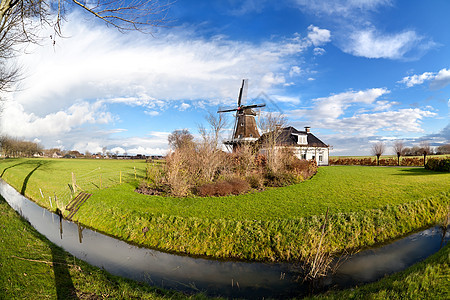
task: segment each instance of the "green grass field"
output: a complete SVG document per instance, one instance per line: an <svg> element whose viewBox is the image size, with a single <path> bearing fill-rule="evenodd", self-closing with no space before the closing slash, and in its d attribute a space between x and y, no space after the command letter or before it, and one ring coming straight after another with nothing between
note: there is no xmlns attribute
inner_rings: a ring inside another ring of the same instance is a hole
<svg viewBox="0 0 450 300"><path fill-rule="evenodd" d="M93 267L74 257L49 241L24 220L0 197L0 299L101 299L105 298L120 299L184 299L189 297L182 294L163 290L111 275L100 269ZM194 298L205 298L201 294Z"/></svg>
<svg viewBox="0 0 450 300"><path fill-rule="evenodd" d="M104 298L127 299L206 299L203 295L188 297L180 293L170 292L110 275L75 258L50 242L27 223L0 197L0 299L100 299ZM314 299L448 299L450 288L450 244L437 253L424 261L413 266L404 271L385 278L375 283L344 291L332 292L311 298Z"/></svg>
<svg viewBox="0 0 450 300"><path fill-rule="evenodd" d="M296 185L237 196L202 198L198 197L180 198L143 195L133 192L145 172L145 163L140 161L30 159L0 161L0 175L19 191L43 206L55 210L57 205L63 207L69 202L71 195L70 188L73 171L78 185L93 195L74 216L80 223L124 240L163 250L225 258L229 257L259 260L297 260L314 249L326 209L331 212L327 238L327 251L334 252L358 249L395 238L437 222L447 213L450 202L450 174L433 172L419 168L401 168L346 166L322 167L312 179ZM149 235L141 235L144 227L149 228ZM123 184L119 184L120 170L122 175Z"/></svg>

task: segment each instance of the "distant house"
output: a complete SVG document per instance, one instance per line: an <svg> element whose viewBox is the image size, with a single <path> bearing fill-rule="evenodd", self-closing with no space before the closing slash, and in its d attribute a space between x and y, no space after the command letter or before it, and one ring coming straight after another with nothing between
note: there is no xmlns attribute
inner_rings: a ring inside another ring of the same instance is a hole
<svg viewBox="0 0 450 300"><path fill-rule="evenodd" d="M62 158L63 157L61 153L59 152L54 152L51 157L54 158Z"/></svg>
<svg viewBox="0 0 450 300"><path fill-rule="evenodd" d="M327 145L314 135L310 131L310 127L305 127L305 131L299 131L293 127L289 126L289 127L282 128L276 139L276 148L282 148L280 147L291 149L296 156L301 159L305 159L310 160L315 159L318 166L328 165L329 155L329 146ZM264 135L260 138L264 140ZM264 149L261 150L264 152Z"/></svg>

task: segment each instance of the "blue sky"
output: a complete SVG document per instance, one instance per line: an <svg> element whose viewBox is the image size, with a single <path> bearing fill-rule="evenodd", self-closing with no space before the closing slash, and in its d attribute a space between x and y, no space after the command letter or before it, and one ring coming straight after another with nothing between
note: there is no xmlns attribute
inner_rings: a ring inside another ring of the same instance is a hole
<svg viewBox="0 0 450 300"><path fill-rule="evenodd" d="M24 78L14 93L6 95L1 127L3 133L39 142L47 148L55 147L95 152L105 147L112 152L140 154L165 154L168 148L167 137L173 130L186 128L196 135L199 124L206 124L205 115L236 103L241 80L246 77L249 81L248 103L266 102L266 111L281 112L290 125L302 130L305 125L324 142L333 146L331 155L370 155L371 142L384 141L388 147L398 138L410 146L426 141L435 146L450 141L449 107L450 103L450 27L450 1L411 1L361 0L315 1L303 0L259 1L254 0L190 1L179 0L173 4L169 13L170 22L167 27L155 29L153 35L134 33L122 34L77 10L70 12L63 27L64 38L57 39L55 46L47 39L40 45L28 45L15 62L23 68ZM52 34L50 29L43 29L43 37Z"/></svg>

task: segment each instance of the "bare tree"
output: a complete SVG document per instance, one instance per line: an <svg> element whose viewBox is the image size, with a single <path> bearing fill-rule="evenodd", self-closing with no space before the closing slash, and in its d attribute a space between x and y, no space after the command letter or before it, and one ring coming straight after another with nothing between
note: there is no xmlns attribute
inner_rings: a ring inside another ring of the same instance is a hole
<svg viewBox="0 0 450 300"><path fill-rule="evenodd" d="M420 143L420 150L424 157L424 168L426 164L426 156L432 153L432 149L429 143L430 142L424 141Z"/></svg>
<svg viewBox="0 0 450 300"><path fill-rule="evenodd" d="M227 126L228 126L228 121L225 116L224 114L220 114L209 112L208 113L207 117L206 115L206 120L210 126L213 147L218 148L219 144L220 134L223 129Z"/></svg>
<svg viewBox="0 0 450 300"><path fill-rule="evenodd" d="M266 113L260 120L259 126L262 130L263 134L260 140L262 141L261 147L263 151L267 158L267 164L268 168L275 172L279 170L280 164L280 155L282 154L277 151L277 141L286 123L286 119L281 115L277 113Z"/></svg>
<svg viewBox="0 0 450 300"><path fill-rule="evenodd" d="M183 130L176 130L171 133L168 137L168 142L170 147L174 150L189 146L193 143L194 138L190 132L186 129L181 129Z"/></svg>
<svg viewBox="0 0 450 300"><path fill-rule="evenodd" d="M385 149L385 144L382 142L378 142L372 145L372 154L376 156L377 158L377 164L379 167L379 160L380 156L384 153Z"/></svg>
<svg viewBox="0 0 450 300"><path fill-rule="evenodd" d="M396 154L398 158L398 166L400 166L400 156L403 155L405 148L403 141L399 140L398 140L394 142L393 149Z"/></svg>
<svg viewBox="0 0 450 300"><path fill-rule="evenodd" d="M438 149L436 149L437 153L435 154L450 154L450 143L447 144L443 145L442 145L436 148Z"/></svg>
<svg viewBox="0 0 450 300"><path fill-rule="evenodd" d="M167 13L172 0L133 0L129 1L123 0L96 0L92 1L80 0L59 0L55 1L47 0L0 0L0 91L4 91L12 85L18 78L18 69L13 67L7 61L16 55L17 46L26 43L36 43L40 42L39 27L50 26L54 28L55 34L51 36L55 43L55 36L61 35L61 26L66 14L78 7L90 14L122 32L133 30L143 32L149 32L154 26L161 26L167 22Z"/></svg>

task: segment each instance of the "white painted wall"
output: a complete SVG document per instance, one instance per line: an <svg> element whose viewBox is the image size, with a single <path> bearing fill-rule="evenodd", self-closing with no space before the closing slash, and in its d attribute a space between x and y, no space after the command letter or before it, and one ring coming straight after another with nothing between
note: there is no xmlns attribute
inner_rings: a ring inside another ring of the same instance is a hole
<svg viewBox="0 0 450 300"><path fill-rule="evenodd" d="M317 163L318 166L328 165L329 161L329 152L328 148L322 147L292 147L293 151L296 156L301 159L305 159L310 160L314 159Z"/></svg>

